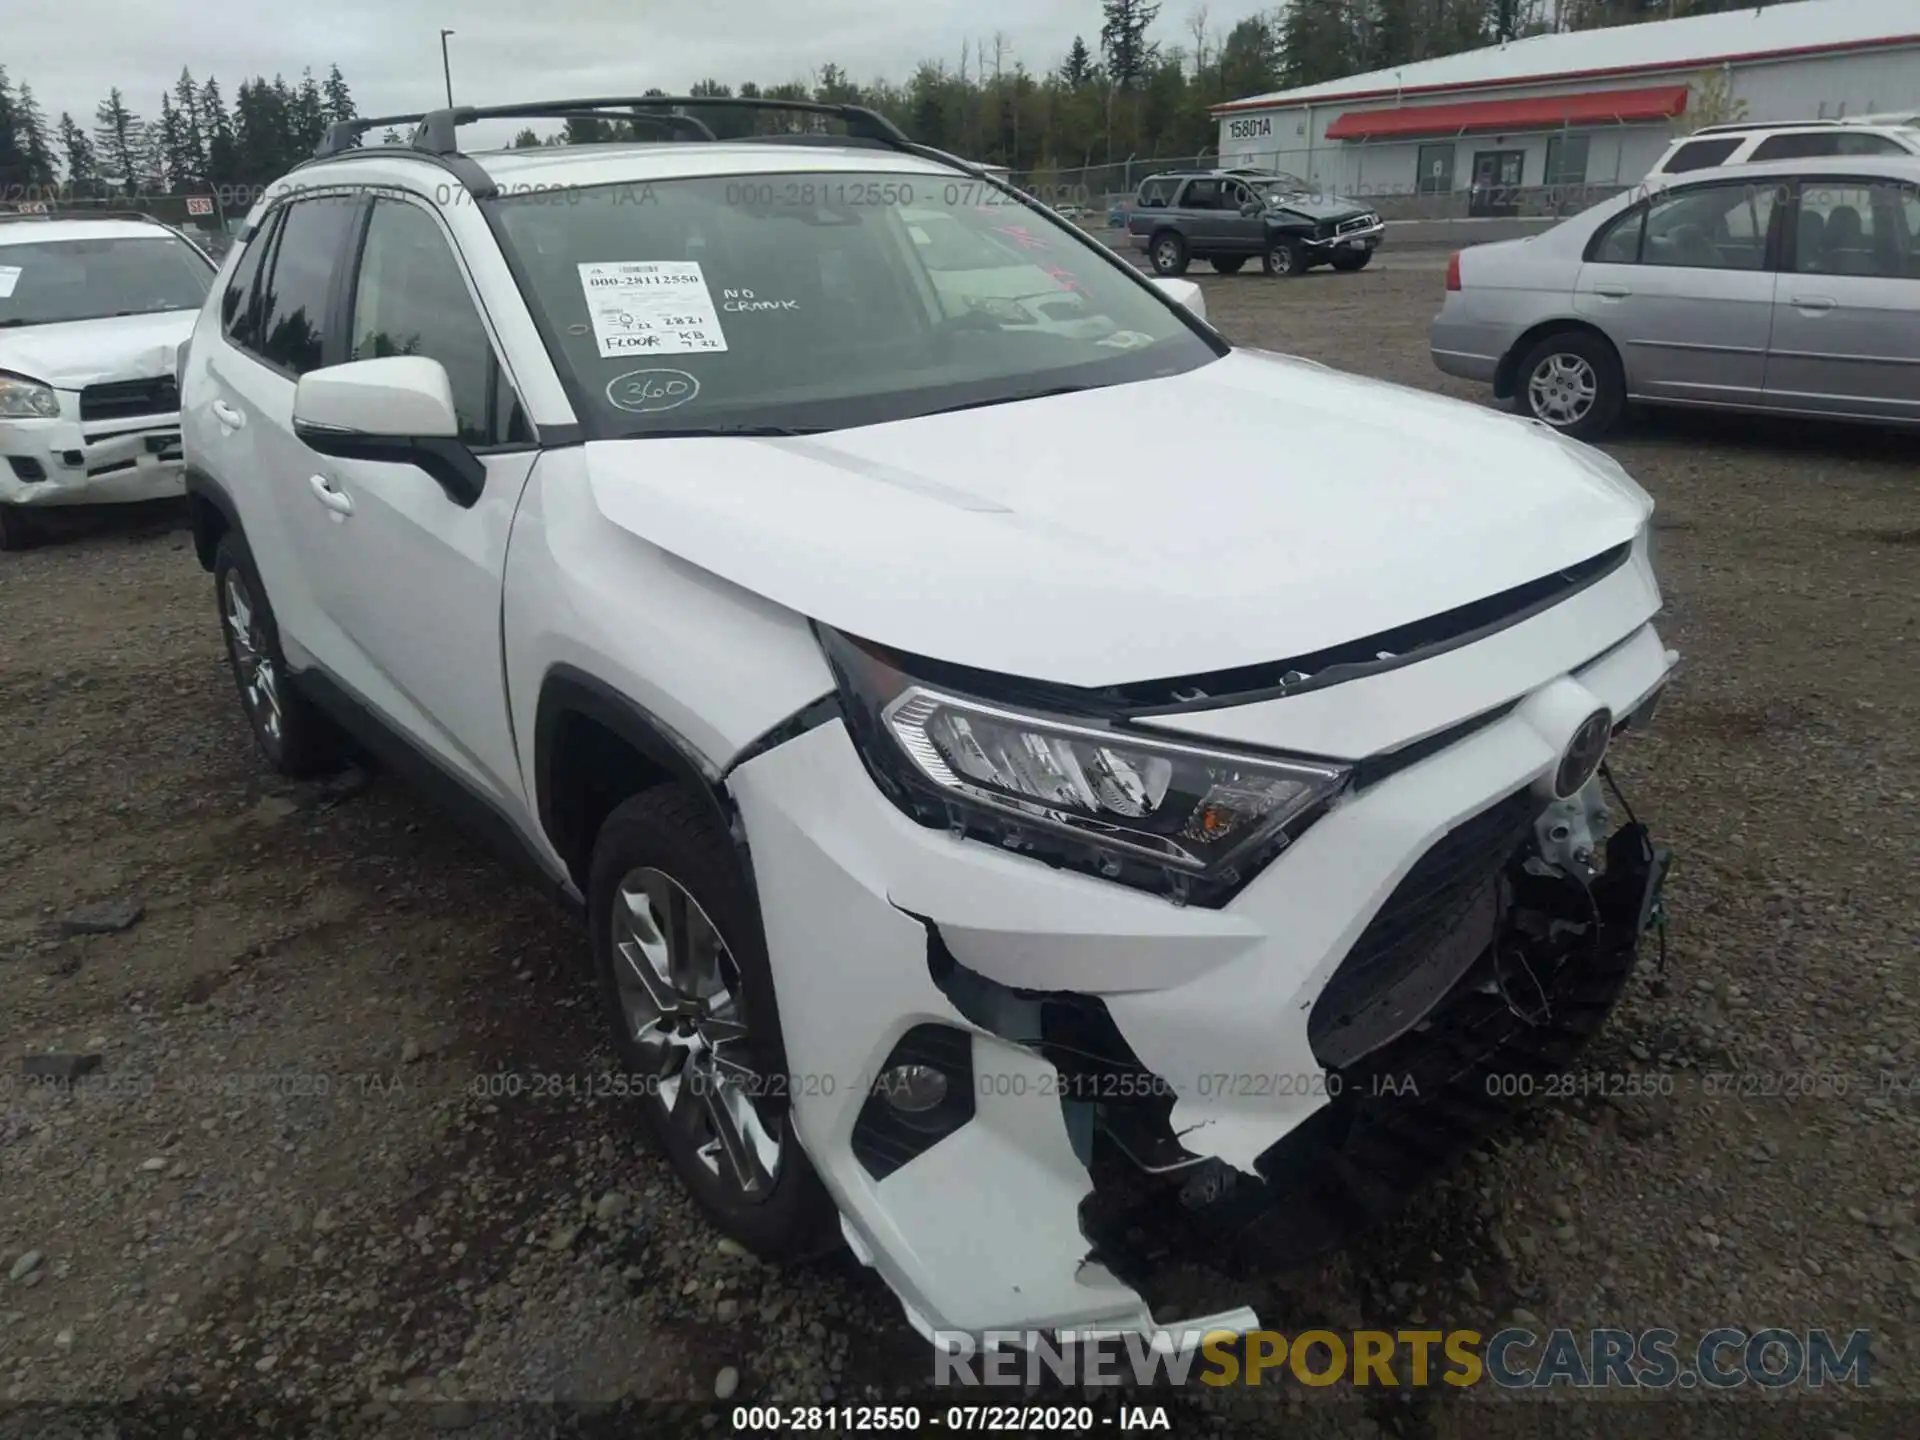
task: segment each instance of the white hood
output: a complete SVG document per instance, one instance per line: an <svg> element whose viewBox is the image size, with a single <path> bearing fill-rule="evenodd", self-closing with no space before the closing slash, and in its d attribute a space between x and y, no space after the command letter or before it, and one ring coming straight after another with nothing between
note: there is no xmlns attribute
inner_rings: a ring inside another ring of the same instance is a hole
<svg viewBox="0 0 1920 1440"><path fill-rule="evenodd" d="M0 369L66 390L79 390L91 384L175 374L177 347L190 337L199 311L186 310L0 329Z"/></svg>
<svg viewBox="0 0 1920 1440"><path fill-rule="evenodd" d="M637 536L805 616L909 652L996 672L1091 687L1278 661L1391 628L1550 574L1633 537L1649 505L1642 492L1550 433L1476 406L1278 356L1242 351L1178 377L800 438L757 440L697 438L595 442L586 448L593 493L602 513Z"/></svg>

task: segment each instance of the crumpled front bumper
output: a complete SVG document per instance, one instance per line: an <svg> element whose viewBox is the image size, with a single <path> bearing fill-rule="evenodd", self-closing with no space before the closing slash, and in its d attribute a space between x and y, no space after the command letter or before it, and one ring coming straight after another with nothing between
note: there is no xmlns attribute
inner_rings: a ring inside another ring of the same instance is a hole
<svg viewBox="0 0 1920 1440"><path fill-rule="evenodd" d="M1212 712L1226 729L1262 726L1275 748L1297 748L1342 705L1432 732L1459 702L1464 675L1499 689L1483 699L1505 713L1354 795L1323 817L1224 909L1189 907L915 825L879 794L837 719L746 762L728 780L746 831L780 1004L795 1130L839 1205L850 1246L893 1287L920 1332L1155 1332L1255 1328L1251 1310L1163 1317L1095 1251L1081 1212L1093 1189L1087 1123L1100 1086L1071 1081L1035 1036L1048 997L1088 1001L1171 1098L1170 1129L1187 1152L1247 1174L1329 1101L1308 1023L1316 999L1393 890L1440 838L1549 773L1560 755L1529 722L1528 696L1572 682L1625 717L1662 686L1673 660L1646 619L1658 605L1650 573L1639 563L1564 605L1452 655L1267 708ZM872 1085L929 1032L955 1038L972 1092L965 1121L902 1163L875 1163ZM1627 639L1578 649L1583 625ZM1576 655L1605 651L1568 674L1569 636ZM966 1004L956 974L987 1002Z"/></svg>
<svg viewBox="0 0 1920 1440"><path fill-rule="evenodd" d="M0 419L0 502L26 506L52 506L145 501L185 494L180 419L177 413L146 415L82 423L78 418L78 395L61 392L63 416L43 419Z"/></svg>

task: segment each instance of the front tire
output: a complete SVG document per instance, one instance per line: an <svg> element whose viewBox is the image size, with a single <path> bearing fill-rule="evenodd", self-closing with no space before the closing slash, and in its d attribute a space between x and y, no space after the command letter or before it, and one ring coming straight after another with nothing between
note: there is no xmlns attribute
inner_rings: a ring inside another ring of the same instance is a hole
<svg viewBox="0 0 1920 1440"><path fill-rule="evenodd" d="M1214 258L1211 262L1213 269L1218 273L1228 275L1236 274L1241 270L1245 262L1245 256L1223 256Z"/></svg>
<svg viewBox="0 0 1920 1440"><path fill-rule="evenodd" d="M1576 439L1590 440L1605 434L1618 422L1625 405L1624 375L1616 352L1604 338L1590 332L1571 330L1550 334L1535 344L1523 357L1516 372L1515 403L1520 412Z"/></svg>
<svg viewBox="0 0 1920 1440"><path fill-rule="evenodd" d="M327 773L338 766L342 754L341 735L331 721L289 683L289 672L278 638L277 627L249 551L237 535L228 531L217 542L214 565L215 588L230 667L257 747L270 766L288 777L303 779Z"/></svg>
<svg viewBox="0 0 1920 1440"><path fill-rule="evenodd" d="M1149 251L1150 260L1156 274L1163 276L1180 276L1187 271L1190 261L1188 248L1183 238L1177 232L1165 231L1153 237Z"/></svg>
<svg viewBox="0 0 1920 1440"><path fill-rule="evenodd" d="M1270 244L1263 257L1263 270L1267 275L1277 278L1293 278L1304 272L1307 268L1300 245L1289 239L1279 239Z"/></svg>
<svg viewBox="0 0 1920 1440"><path fill-rule="evenodd" d="M615 807L596 840L588 889L594 960L622 1069L635 1079L640 1120L715 1226L763 1259L792 1261L818 1255L838 1244L837 1210L792 1129L784 1045L761 924L731 837L701 798L680 785L647 790Z"/></svg>
<svg viewBox="0 0 1920 1440"><path fill-rule="evenodd" d="M1330 263L1335 270L1344 273L1352 273L1365 269L1374 254L1371 250L1364 250L1357 253L1347 252L1334 256Z"/></svg>

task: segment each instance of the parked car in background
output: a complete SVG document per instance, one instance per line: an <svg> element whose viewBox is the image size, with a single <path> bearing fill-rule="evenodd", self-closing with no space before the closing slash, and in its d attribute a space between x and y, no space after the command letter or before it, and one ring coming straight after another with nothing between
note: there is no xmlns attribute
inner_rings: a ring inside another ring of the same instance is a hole
<svg viewBox="0 0 1920 1440"><path fill-rule="evenodd" d="M354 121L256 208L187 349L183 394L194 530L246 720L266 761L293 775L324 771L346 733L422 780L583 914L617 1069L598 1072L718 1226L764 1258L805 1258L841 1240L895 1290L917 1331L1088 1330L1143 1335L1257 1328L1246 1293L1169 1298L1145 1279L1168 1247L1297 1263L1379 1217L1504 1118L1494 1079L1561 1072L1602 1023L1659 908L1664 861L1640 824L1609 825L1599 769L1616 736L1644 725L1676 659L1659 638L1648 495L1604 453L1468 405L1231 344L1208 325L1194 281L1143 276L1109 247L855 107L766 101L855 132L462 153L460 125L625 112L620 100L435 112L406 145L357 147ZM1105 334L964 303L1030 263L1083 298ZM751 101L648 99L692 110Z"/></svg>
<svg viewBox="0 0 1920 1440"><path fill-rule="evenodd" d="M176 376L179 353L210 290L216 266L185 234L141 216L69 218L0 213L0 549L24 548L41 533L37 515L57 507L138 501L184 494Z"/></svg>
<svg viewBox="0 0 1920 1440"><path fill-rule="evenodd" d="M1647 174L1649 178L1729 165L1824 158L1920 155L1920 129L1910 117L1873 118L1859 121L1833 120L1789 122L1750 122L1710 126L1674 140Z"/></svg>
<svg viewBox="0 0 1920 1440"><path fill-rule="evenodd" d="M1879 156L1731 166L1691 173L1611 199L1535 237L1471 247L1450 260L1444 305L1431 326L1431 354L1442 372L1488 383L1523 412L1577 438L1595 437L1615 424L1627 402L1772 411L1847 420L1920 425L1920 157Z"/></svg>
<svg viewBox="0 0 1920 1440"><path fill-rule="evenodd" d="M1146 254L1156 274L1182 275L1194 259L1208 261L1219 273L1234 274L1251 258L1258 258L1266 274L1283 277L1298 275L1324 263L1344 272L1366 267L1385 230L1380 215L1356 201L1314 193L1308 183L1291 175L1242 169L1164 173L1143 181L1126 224L1130 245Z"/></svg>

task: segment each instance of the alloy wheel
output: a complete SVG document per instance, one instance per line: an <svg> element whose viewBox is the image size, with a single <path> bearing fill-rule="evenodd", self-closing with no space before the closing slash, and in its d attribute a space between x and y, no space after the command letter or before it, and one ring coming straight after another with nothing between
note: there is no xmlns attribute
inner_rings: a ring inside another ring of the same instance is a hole
<svg viewBox="0 0 1920 1440"><path fill-rule="evenodd" d="M668 1128L684 1139L713 1176L746 1200L761 1201L773 1190L783 1154L784 1122L761 1114L765 1083L749 1063L749 1033L739 1001L740 975L725 941L693 896L673 878L654 868L638 868L622 879L614 900L613 935L616 980L624 1023L644 1060L653 1099L666 1113Z"/></svg>
<svg viewBox="0 0 1920 1440"><path fill-rule="evenodd" d="M1533 371L1528 382L1529 401L1534 414L1551 425L1562 427L1578 424L1593 410L1599 391L1598 377L1591 363L1581 356L1562 352L1547 356Z"/></svg>
<svg viewBox="0 0 1920 1440"><path fill-rule="evenodd" d="M1155 251L1155 262L1157 267L1163 271L1170 271L1178 265L1180 254L1178 243L1171 239L1161 240Z"/></svg>
<svg viewBox="0 0 1920 1440"><path fill-rule="evenodd" d="M228 569L225 581L225 619L232 646L235 667L248 713L268 738L277 742L283 737L284 722L276 669L259 622L257 609L237 569Z"/></svg>

